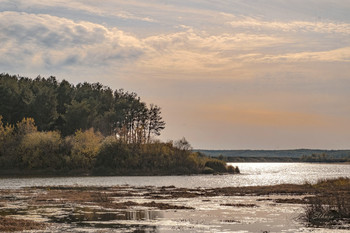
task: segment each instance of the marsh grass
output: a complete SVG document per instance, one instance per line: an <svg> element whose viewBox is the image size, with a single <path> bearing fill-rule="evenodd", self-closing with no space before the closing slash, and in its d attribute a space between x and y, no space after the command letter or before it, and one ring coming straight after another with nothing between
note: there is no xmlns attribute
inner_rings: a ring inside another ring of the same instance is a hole
<svg viewBox="0 0 350 233"><path fill-rule="evenodd" d="M17 219L6 217L0 216L0 232L12 232L30 230L40 230L45 229L46 225L47 224L41 223L40 223L28 220Z"/></svg>
<svg viewBox="0 0 350 233"><path fill-rule="evenodd" d="M325 226L338 225L344 222L350 222L350 203L349 196L339 195L323 197L316 197L312 199L311 203L304 207L304 213L301 215L301 219L308 223L308 225L315 226Z"/></svg>
<svg viewBox="0 0 350 233"><path fill-rule="evenodd" d="M39 194L32 198L30 202L31 205L59 204L67 203L73 204L81 204L86 206L97 205L104 208L121 209L127 209L131 207L135 207L139 206L146 207L157 208L162 210L171 209L193 209L192 207L173 205L165 203L157 203L153 201L152 202L140 203L131 201L123 202L117 202L119 197L139 197L140 193L130 192L128 187L124 187L125 189L118 187L111 187L107 190L103 187L90 187L91 191L90 189L85 187L84 188L78 187L46 187L46 191ZM140 192L148 190L150 192L157 188L153 187L149 189L147 187ZM167 190L168 188L163 187L159 190ZM170 191L174 188L169 187Z"/></svg>
<svg viewBox="0 0 350 233"><path fill-rule="evenodd" d="M320 180L317 184L313 185L317 193L313 198L310 198L309 203L304 208L304 212L299 218L304 221L309 225L318 227L327 226L342 225L343 222L350 223L350 178L337 178L339 179Z"/></svg>
<svg viewBox="0 0 350 233"><path fill-rule="evenodd" d="M112 199L111 199L110 195L105 192L97 192L95 196L95 202L110 203L112 203Z"/></svg>
<svg viewBox="0 0 350 233"><path fill-rule="evenodd" d="M251 204L237 203L227 203L225 204L220 204L221 206L225 206L240 207L245 207L250 208L259 207L255 204Z"/></svg>

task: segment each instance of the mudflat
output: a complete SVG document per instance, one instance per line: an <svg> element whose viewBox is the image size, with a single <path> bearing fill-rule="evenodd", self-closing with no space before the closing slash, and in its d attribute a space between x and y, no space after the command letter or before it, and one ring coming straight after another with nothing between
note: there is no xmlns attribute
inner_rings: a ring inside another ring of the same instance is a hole
<svg viewBox="0 0 350 233"><path fill-rule="evenodd" d="M0 231L20 231L29 230L47 232L71 231L78 232L179 232L236 232L242 231L249 232L307 232L311 230L323 232L342 232L350 229L350 181L346 178L323 181L313 185L309 184L298 185L292 184L286 184L271 186L211 188L197 188L191 189L172 186L157 187L153 186L134 187L130 186L99 187L81 186L63 186L35 187L6 190L0 190Z"/></svg>

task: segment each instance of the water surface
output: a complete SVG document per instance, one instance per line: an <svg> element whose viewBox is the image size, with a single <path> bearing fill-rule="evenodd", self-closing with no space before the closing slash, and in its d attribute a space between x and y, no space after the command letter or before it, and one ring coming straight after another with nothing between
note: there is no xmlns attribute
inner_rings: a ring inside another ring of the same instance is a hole
<svg viewBox="0 0 350 233"><path fill-rule="evenodd" d="M322 164L300 163L232 163L232 165L240 167L241 174L235 175L204 175L182 176L127 176L105 177L61 177L39 178L0 178L0 188L7 189L35 186L79 185L80 186L114 186L119 185L142 186L168 186L173 185L177 187L191 188L196 187L210 188L234 186L247 186L270 185L285 183L302 184L306 182L314 183L321 179L343 177L350 177L350 164Z"/></svg>

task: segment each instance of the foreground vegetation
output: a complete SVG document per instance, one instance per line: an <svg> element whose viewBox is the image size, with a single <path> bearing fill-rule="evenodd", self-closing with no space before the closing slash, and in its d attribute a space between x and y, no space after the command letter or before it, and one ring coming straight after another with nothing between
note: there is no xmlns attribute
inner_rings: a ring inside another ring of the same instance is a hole
<svg viewBox="0 0 350 233"><path fill-rule="evenodd" d="M305 206L300 209L298 221L310 227L324 227L334 229L350 229L350 178L340 178L321 181L316 184L285 184L270 186L209 188L177 188L173 186L154 187L150 186L142 187L118 186L112 187L66 186L35 187L10 190L0 190L0 217L0 231L10 231L30 229L39 229L47 227L52 223L61 224L75 224L86 227L96 227L98 221L129 220L125 217L128 210L134 212L140 210L139 214L154 210L182 210L180 222L189 215L192 219L196 211L196 203L205 202L211 208L217 208L218 203L222 206L229 207L229 209L217 209L225 212L232 211L234 216L238 213L240 208L250 208L254 211L264 211L259 206L273 206L278 205L282 208L289 208L288 204ZM23 221L20 217L32 216L34 212L45 223L38 223L31 221ZM246 196L251 198L226 198L232 196ZM201 219L203 214L202 209L198 211ZM139 220L146 221L141 215ZM194 203L189 199L197 199ZM114 225L108 226L113 229ZM14 209L13 205L19 207ZM58 216L55 211L60 212ZM15 216L19 218L10 218Z"/></svg>
<svg viewBox="0 0 350 233"><path fill-rule="evenodd" d="M338 179L324 180L319 182L315 185L312 186L318 191L315 196L310 199L308 204L305 208L305 213L300 217L312 226L328 226L341 225L344 223L350 224L350 178L340 178Z"/></svg>

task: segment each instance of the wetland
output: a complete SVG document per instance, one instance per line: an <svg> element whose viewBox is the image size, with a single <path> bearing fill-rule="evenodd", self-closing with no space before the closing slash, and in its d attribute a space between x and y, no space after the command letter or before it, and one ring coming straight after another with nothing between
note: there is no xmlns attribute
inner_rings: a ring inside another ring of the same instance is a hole
<svg viewBox="0 0 350 233"><path fill-rule="evenodd" d="M350 199L349 165L341 164L292 164L261 163L255 164L244 163L238 164L242 174L228 175L166 176L116 177L62 177L40 178L0 178L0 227L6 226L8 231L57 232L220 232L348 232L350 228L349 219ZM265 185L268 181L272 185ZM319 181L320 178L328 181Z"/></svg>
<svg viewBox="0 0 350 233"><path fill-rule="evenodd" d="M1 190L0 209L1 221L7 220L7 230L16 229L15 225L27 224L16 230L32 230L46 232L177 232L296 232L341 232L350 229L349 219L340 218L323 225L314 225L306 221L305 214L306 206L321 198L327 198L341 191L344 197L349 201L349 179L339 180L347 186L337 189L330 189L325 186L335 187L334 184L312 184L297 185L289 184L270 186L240 187L210 188L177 188L173 186L156 187L152 186L137 187L127 186L100 187L86 186L57 186L35 187L5 190Z"/></svg>

